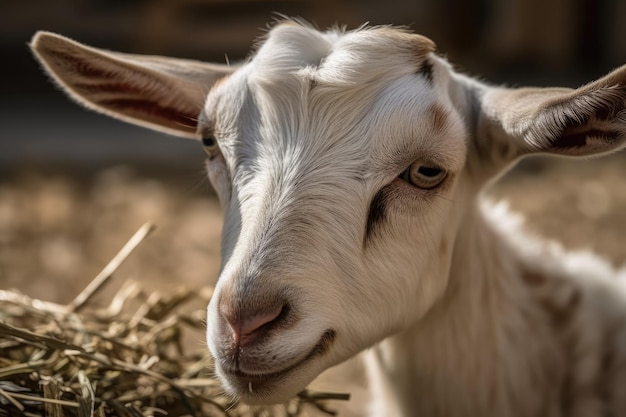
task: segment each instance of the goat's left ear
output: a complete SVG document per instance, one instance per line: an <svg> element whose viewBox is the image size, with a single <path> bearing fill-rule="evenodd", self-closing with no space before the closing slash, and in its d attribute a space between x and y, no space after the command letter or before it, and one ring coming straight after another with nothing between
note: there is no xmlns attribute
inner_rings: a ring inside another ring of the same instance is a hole
<svg viewBox="0 0 626 417"><path fill-rule="evenodd" d="M530 153L548 153L575 156L582 156L606 153L618 150L626 146L626 65L600 79L575 90L563 88L524 88L516 89L490 88L485 91L481 101L481 116L477 133L510 158Z"/></svg>

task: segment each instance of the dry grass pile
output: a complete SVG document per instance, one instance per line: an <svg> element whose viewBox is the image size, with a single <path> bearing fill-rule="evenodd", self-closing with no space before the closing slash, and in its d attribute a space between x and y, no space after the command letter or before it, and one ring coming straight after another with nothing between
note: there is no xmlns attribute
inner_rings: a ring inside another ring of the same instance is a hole
<svg viewBox="0 0 626 417"><path fill-rule="evenodd" d="M102 417L106 416L137 417L166 415L177 416L302 416L317 412L332 414L323 402L330 399L347 399L347 395L304 392L284 406L266 409L237 406L224 396L221 387L210 371L211 363L205 349L199 344L190 349L183 336L186 328L204 329L204 309L186 311L185 306L201 300L204 306L211 295L211 290L195 291L181 289L167 295L158 293L146 294L136 282L126 281L106 308L94 307L90 302L124 260L152 229L150 225L144 225L93 281L69 304L58 304L31 298L16 291L0 291L0 415Z"/></svg>

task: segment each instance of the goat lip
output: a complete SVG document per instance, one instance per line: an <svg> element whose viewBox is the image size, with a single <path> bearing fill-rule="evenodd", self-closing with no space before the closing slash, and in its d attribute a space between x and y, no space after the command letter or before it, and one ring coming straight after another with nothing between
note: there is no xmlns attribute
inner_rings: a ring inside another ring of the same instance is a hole
<svg viewBox="0 0 626 417"><path fill-rule="evenodd" d="M320 355L322 355L328 351L335 338L336 334L335 330L327 330L321 337L319 341L310 351L307 355L297 362L277 371L264 373L248 373L239 369L222 369L229 377L234 379L241 385L240 389L248 391L252 383L257 384L261 384L261 386L254 385L257 390L262 387L273 383L296 369L301 367Z"/></svg>

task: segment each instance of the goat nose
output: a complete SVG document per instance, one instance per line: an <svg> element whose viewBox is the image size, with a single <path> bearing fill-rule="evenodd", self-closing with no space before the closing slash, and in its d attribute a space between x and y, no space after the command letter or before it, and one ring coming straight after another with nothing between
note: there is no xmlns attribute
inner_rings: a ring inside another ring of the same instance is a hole
<svg viewBox="0 0 626 417"><path fill-rule="evenodd" d="M235 344L240 347L246 346L253 342L267 327L267 325L278 320L285 307L286 306L281 305L274 307L248 314L241 312L236 313L231 309L220 305L221 314L228 324L232 333Z"/></svg>

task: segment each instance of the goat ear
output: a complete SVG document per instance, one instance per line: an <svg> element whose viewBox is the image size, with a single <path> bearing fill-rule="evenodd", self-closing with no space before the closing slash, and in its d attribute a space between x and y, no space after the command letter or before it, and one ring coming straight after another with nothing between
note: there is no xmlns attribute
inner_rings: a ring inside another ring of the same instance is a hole
<svg viewBox="0 0 626 417"><path fill-rule="evenodd" d="M207 92L216 81L234 71L232 67L202 63L195 61L153 56L144 56L105 51L84 45L59 35L47 32L36 32L30 45L35 55L52 78L75 100L86 107L124 121L182 137L197 138L197 118L203 107Z"/></svg>
<svg viewBox="0 0 626 417"><path fill-rule="evenodd" d="M615 151L626 146L626 65L600 79L577 89L555 88L488 89L482 98L482 109L483 119L479 129L489 128L490 132L481 131L483 137L497 138L500 143L495 147L511 156L518 156L529 153L548 153L575 156L595 155Z"/></svg>

